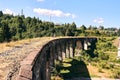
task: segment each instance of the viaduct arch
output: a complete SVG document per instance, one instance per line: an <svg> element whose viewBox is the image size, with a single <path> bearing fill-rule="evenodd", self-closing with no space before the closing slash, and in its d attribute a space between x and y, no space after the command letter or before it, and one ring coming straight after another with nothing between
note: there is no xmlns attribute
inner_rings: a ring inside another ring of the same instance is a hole
<svg viewBox="0 0 120 80"><path fill-rule="evenodd" d="M89 37L83 37L79 38L61 38L50 41L42 46L38 49L35 49L37 50L33 52L28 55L21 63L21 65L19 73L18 80L51 80L51 70L54 65L55 67L55 60L61 61L65 58L69 58L71 57L71 58L77 55L77 54L80 49L85 50L83 49L87 50L89 46L94 46L97 41L97 38L91 37L87 38Z"/></svg>

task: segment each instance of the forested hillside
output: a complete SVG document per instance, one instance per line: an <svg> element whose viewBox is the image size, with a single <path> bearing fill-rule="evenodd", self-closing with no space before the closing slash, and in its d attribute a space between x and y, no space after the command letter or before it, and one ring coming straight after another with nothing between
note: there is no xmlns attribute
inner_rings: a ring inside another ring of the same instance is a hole
<svg viewBox="0 0 120 80"><path fill-rule="evenodd" d="M32 17L26 17L23 15L19 15L15 16L7 14L3 14L2 10L1 12L0 10L0 42L19 40L27 38L31 38L47 36L54 36L52 37L57 36L119 36L120 34L120 29L112 28L104 28L104 26L98 26L100 27L92 26L92 25L85 27L87 26L83 25L79 27L78 28L74 22L72 23L56 24L52 22L44 21L40 20L40 19L35 17L31 18Z"/></svg>

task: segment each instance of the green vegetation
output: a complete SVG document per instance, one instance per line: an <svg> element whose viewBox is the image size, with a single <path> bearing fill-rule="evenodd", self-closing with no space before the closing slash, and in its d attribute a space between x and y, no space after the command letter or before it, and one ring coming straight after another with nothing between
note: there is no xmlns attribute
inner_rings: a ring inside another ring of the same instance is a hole
<svg viewBox="0 0 120 80"><path fill-rule="evenodd" d="M89 52L85 51L82 52L82 58L80 55L80 57L86 64L90 64L90 65L95 67L98 68L98 73L106 73L106 76L104 77L116 78L120 78L120 70L119 72L120 68L120 63L118 59L117 61L117 49L113 44L113 40L116 38L112 37L107 37L105 38L101 37L103 38L99 38L98 42L96 44L96 49L94 51L95 57L93 58L90 57ZM90 75L94 75L96 74L92 74ZM98 76L97 74L96 76ZM111 74L108 74L109 73Z"/></svg>
<svg viewBox="0 0 120 80"><path fill-rule="evenodd" d="M70 24L71 23L57 24L52 23L54 22L43 21L38 18L34 17L33 18L29 17L25 17L24 15L19 15L15 16L7 14L3 14L2 10L1 12L0 10L0 42L11 41L19 40L29 38L33 38L47 36L53 36L51 37L58 36L101 36L105 37L112 36L119 36L120 34L120 29L112 28L104 28L103 26L99 26L98 29L96 26L92 26L92 25L85 27L87 26L83 25L79 27L78 28L74 22Z"/></svg>
<svg viewBox="0 0 120 80"><path fill-rule="evenodd" d="M14 15L3 14L1 10L0 12L0 42L15 40L19 40L27 38L33 38L37 37L50 36L74 36L75 34L76 28L76 24L73 22L72 24L68 24L56 25L52 22L42 21L38 18L32 17L34 18L28 17L24 18L26 17L24 15L12 16Z"/></svg>
<svg viewBox="0 0 120 80"><path fill-rule="evenodd" d="M95 46L95 50L92 52L90 45L88 50L85 50L80 53L81 55L82 56L77 56L73 58L69 59L65 59L62 63L58 64L57 65L56 71L58 72L62 79L70 78L83 77L91 78L92 77L99 77L116 78L120 78L120 60L118 59L117 58L117 49L113 44L113 40L117 38L111 37L102 37L100 38L99 38L97 43L96 43L97 45ZM94 56L90 56L92 55L94 54Z"/></svg>

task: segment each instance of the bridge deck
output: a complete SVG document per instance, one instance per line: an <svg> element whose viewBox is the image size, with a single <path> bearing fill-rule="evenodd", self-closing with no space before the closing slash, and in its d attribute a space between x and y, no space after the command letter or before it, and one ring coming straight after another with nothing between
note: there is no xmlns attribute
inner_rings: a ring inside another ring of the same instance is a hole
<svg viewBox="0 0 120 80"><path fill-rule="evenodd" d="M14 75L14 72L18 70L16 69L19 69L20 61L22 61L25 57L27 55L31 52L35 50L37 48L38 48L47 42L56 38L38 38L40 39L31 40L31 41L26 43L25 41L25 43L18 46L11 47L7 50L3 50L3 52L1 49L0 58L0 80L6 80L4 79L11 77L9 76ZM13 78L14 78L17 76L15 75ZM19 73L17 72L16 72L17 74ZM13 79L11 80L16 80L14 79Z"/></svg>

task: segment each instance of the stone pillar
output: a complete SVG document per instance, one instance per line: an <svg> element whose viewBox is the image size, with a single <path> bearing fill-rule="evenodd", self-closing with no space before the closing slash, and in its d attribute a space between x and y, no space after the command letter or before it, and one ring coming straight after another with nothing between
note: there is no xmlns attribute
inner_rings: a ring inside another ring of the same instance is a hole
<svg viewBox="0 0 120 80"><path fill-rule="evenodd" d="M50 65L50 61L47 61L46 64L46 80L51 80L51 76Z"/></svg>
<svg viewBox="0 0 120 80"><path fill-rule="evenodd" d="M37 56L39 57L37 58L35 64L34 62L34 66L32 70L33 72L32 76L32 80L45 80L45 76L46 78L45 74L46 76L45 71L46 68L44 68L45 62L45 57L44 59L45 55L44 57L44 52L41 52L41 56Z"/></svg>
<svg viewBox="0 0 120 80"><path fill-rule="evenodd" d="M67 58L67 53L66 48L67 50L67 44L65 40L64 42L64 46L65 58Z"/></svg>
<svg viewBox="0 0 120 80"><path fill-rule="evenodd" d="M63 43L61 41L59 45L60 47L60 52L62 61L63 61L63 57L62 50L63 52L62 45Z"/></svg>
<svg viewBox="0 0 120 80"><path fill-rule="evenodd" d="M54 51L55 51L54 57L55 55L55 60L59 60L58 55L58 47L55 43Z"/></svg>
<svg viewBox="0 0 120 80"><path fill-rule="evenodd" d="M50 68L50 64L51 58L50 60L51 57L49 44L46 48L46 52L45 55L46 53L45 57L46 57L45 61L45 65L46 71L45 69L46 75L46 79L44 80L51 80L51 73Z"/></svg>
<svg viewBox="0 0 120 80"><path fill-rule="evenodd" d="M55 45L53 43L52 46L50 48L50 69L51 75L49 76L52 76L52 72L54 71L55 65L55 59L56 61L55 54Z"/></svg>
<svg viewBox="0 0 120 80"><path fill-rule="evenodd" d="M83 50L83 45L85 44L80 41L82 40L77 40L76 43L75 56L80 56L80 50Z"/></svg>
<svg viewBox="0 0 120 80"><path fill-rule="evenodd" d="M70 51L69 46L69 42L66 41L66 58L70 58Z"/></svg>
<svg viewBox="0 0 120 80"><path fill-rule="evenodd" d="M84 49L84 39L81 39L82 49L83 51Z"/></svg>
<svg viewBox="0 0 120 80"><path fill-rule="evenodd" d="M73 54L73 58L75 55L75 50L76 44L76 40L73 40L72 42L72 46Z"/></svg>
<svg viewBox="0 0 120 80"><path fill-rule="evenodd" d="M57 45L58 58L60 62L61 60L62 62L62 55L61 48L61 44L60 41Z"/></svg>
<svg viewBox="0 0 120 80"><path fill-rule="evenodd" d="M69 48L70 52L69 55L70 53L70 58L73 58L73 50L72 45L72 41L69 42Z"/></svg>
<svg viewBox="0 0 120 80"><path fill-rule="evenodd" d="M87 41L84 41L84 50L88 50L88 45Z"/></svg>
<svg viewBox="0 0 120 80"><path fill-rule="evenodd" d="M39 74L40 78L34 79L32 80L46 80L46 60L44 58L43 61L41 59L42 62L40 67L40 71ZM38 62L38 64L39 64L39 63Z"/></svg>
<svg viewBox="0 0 120 80"><path fill-rule="evenodd" d="M34 75L33 74L33 78L35 76L37 77L32 80L46 80L46 74L47 76L46 71L46 53L44 51L40 54L44 54L41 58L40 63L36 63L36 65L38 69L38 66L40 70L39 73L38 73ZM37 65L38 64L40 64L40 66ZM35 68L36 70L36 67L34 67ZM37 70L36 71L37 73Z"/></svg>
<svg viewBox="0 0 120 80"><path fill-rule="evenodd" d="M62 58L65 59L66 57L66 44L63 42L62 46L61 44L62 48Z"/></svg>
<svg viewBox="0 0 120 80"><path fill-rule="evenodd" d="M44 70L41 66L40 72L40 80L45 80L44 79ZM39 80L39 79L32 79L35 80Z"/></svg>
<svg viewBox="0 0 120 80"><path fill-rule="evenodd" d="M33 69L32 71L33 71L32 75L32 79L35 80L36 80L40 79L41 80L40 74L40 67L39 69L40 66L36 64Z"/></svg>
<svg viewBox="0 0 120 80"><path fill-rule="evenodd" d="M54 46L51 46L50 49L50 66L53 67L54 67L55 63L54 64L55 57L55 53Z"/></svg>

